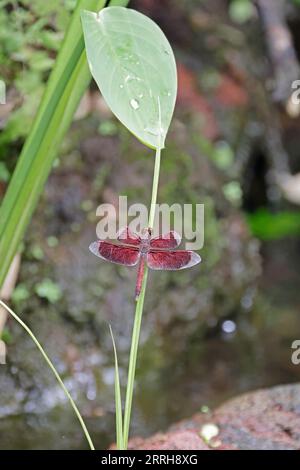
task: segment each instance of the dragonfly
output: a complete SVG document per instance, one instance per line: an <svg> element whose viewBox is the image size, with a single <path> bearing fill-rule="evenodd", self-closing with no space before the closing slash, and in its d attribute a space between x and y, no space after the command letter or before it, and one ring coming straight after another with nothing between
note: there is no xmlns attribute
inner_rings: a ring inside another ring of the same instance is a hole
<svg viewBox="0 0 300 470"><path fill-rule="evenodd" d="M151 228L145 228L140 236L133 232L126 226L117 233L117 243L104 240L99 240L92 242L89 248L92 253L106 261L126 266L134 266L138 265L136 286L135 291L135 299L138 300L141 291L146 265L153 270L179 270L191 267L201 262L201 258L196 252L188 250L181 250L175 249L181 244L181 237L177 232L171 231L161 236L153 237Z"/></svg>

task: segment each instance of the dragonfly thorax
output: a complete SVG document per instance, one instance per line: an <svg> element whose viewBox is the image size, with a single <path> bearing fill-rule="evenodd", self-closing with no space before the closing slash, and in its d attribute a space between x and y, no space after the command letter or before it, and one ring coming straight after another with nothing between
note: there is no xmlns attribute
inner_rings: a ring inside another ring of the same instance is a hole
<svg viewBox="0 0 300 470"><path fill-rule="evenodd" d="M140 253L143 254L147 254L149 252L150 248L150 239L141 239L140 249Z"/></svg>
<svg viewBox="0 0 300 470"><path fill-rule="evenodd" d="M142 254L146 254L148 253L150 249L151 231L149 228L144 228L142 232L140 240L141 240L140 245L140 253Z"/></svg>

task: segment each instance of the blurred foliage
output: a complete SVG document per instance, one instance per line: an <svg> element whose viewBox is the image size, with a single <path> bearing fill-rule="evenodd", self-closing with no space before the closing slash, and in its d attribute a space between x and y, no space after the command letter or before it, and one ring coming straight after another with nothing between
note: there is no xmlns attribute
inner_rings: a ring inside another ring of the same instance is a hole
<svg viewBox="0 0 300 470"><path fill-rule="evenodd" d="M230 17L233 22L237 23L242 24L250 20L254 16L255 12L255 8L252 0L231 0L229 6L228 12ZM291 3L297 6L300 6L300 0L286 0L286 3Z"/></svg>
<svg viewBox="0 0 300 470"><path fill-rule="evenodd" d="M286 211L273 214L269 210L261 208L263 209L258 210L252 214L247 214L247 219L251 230L254 235L263 240L273 240L282 238L288 236L295 236L300 234L300 214L295 212L290 212Z"/></svg>
<svg viewBox="0 0 300 470"><path fill-rule="evenodd" d="M211 157L215 164L218 168L225 171L229 169L233 165L234 159L234 154L232 149L229 144L225 141L220 141L215 143L215 145L212 150Z"/></svg>
<svg viewBox="0 0 300 470"><path fill-rule="evenodd" d="M99 133L104 136L113 136L117 134L118 132L118 128L114 120L105 120L101 122L98 129Z"/></svg>
<svg viewBox="0 0 300 470"><path fill-rule="evenodd" d="M25 300L29 299L30 295L30 292L28 288L25 284L21 283L17 285L17 286L14 290L12 295L12 299L15 304L23 302Z"/></svg>
<svg viewBox="0 0 300 470"><path fill-rule="evenodd" d="M36 244L32 246L30 251L33 258L37 260L42 260L44 257L44 253L42 249L39 245Z"/></svg>
<svg viewBox="0 0 300 470"><path fill-rule="evenodd" d="M57 246L58 244L58 239L54 236L49 236L47 239L47 243L49 247L53 248Z"/></svg>
<svg viewBox="0 0 300 470"><path fill-rule="evenodd" d="M230 2L229 9L229 15L232 21L236 22L237 23L243 23L247 21L253 17L255 10L253 4L251 0L233 0Z"/></svg>
<svg viewBox="0 0 300 470"><path fill-rule="evenodd" d="M65 30L70 18L71 12L76 4L76 0L52 0L48 2L40 0L24 0L20 3L12 0L0 0L0 53L1 77L7 85L7 93L10 97L9 101L14 104L13 111L8 114L1 124L2 131L0 138L0 181L6 182L9 178L9 172L6 166L8 153L7 149L8 143L10 147L20 139L24 139L28 134L44 89L44 84L53 66L57 52L62 42Z"/></svg>
<svg viewBox="0 0 300 470"><path fill-rule="evenodd" d="M62 292L58 284L54 283L51 279L45 279L36 285L35 289L36 293L38 296L47 300L51 303L55 303L59 301L60 300L62 296Z"/></svg>
<svg viewBox="0 0 300 470"><path fill-rule="evenodd" d="M230 182L224 185L223 187L223 191L225 198L235 206L240 206L242 198L242 189L240 183L237 181L230 181Z"/></svg>
<svg viewBox="0 0 300 470"><path fill-rule="evenodd" d="M3 343L9 344L11 343L13 339L11 334L10 331L6 328L4 328L0 336L0 339L5 342Z"/></svg>
<svg viewBox="0 0 300 470"><path fill-rule="evenodd" d="M4 162L0 162L0 182L7 182L9 178L10 175L8 170Z"/></svg>
<svg viewBox="0 0 300 470"><path fill-rule="evenodd" d="M224 172L225 174L230 175L230 171L234 163L234 152L232 148L228 142L224 140L220 140L215 142L212 142L208 139L200 135L193 135L194 142L198 147L201 152L212 161L216 168Z"/></svg>

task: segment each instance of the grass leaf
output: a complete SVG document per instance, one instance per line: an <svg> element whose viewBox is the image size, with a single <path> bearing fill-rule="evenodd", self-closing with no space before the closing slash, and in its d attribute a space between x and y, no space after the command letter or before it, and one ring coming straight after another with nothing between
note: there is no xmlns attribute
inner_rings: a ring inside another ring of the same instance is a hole
<svg viewBox="0 0 300 470"><path fill-rule="evenodd" d="M123 433L123 425L122 406L121 395L120 384L118 364L118 360L116 347L111 325L109 325L110 332L112 339L114 352L115 366L115 398L116 420L116 434L117 446L118 450L124 450Z"/></svg>
<svg viewBox="0 0 300 470"><path fill-rule="evenodd" d="M38 340L34 334L30 329L13 310L10 309L4 302L0 300L0 304L23 328L28 334L36 345L46 362L48 366L54 374L59 384L64 392L70 403L78 419L89 444L91 450L95 450L93 443L86 426L82 417L75 403L56 369Z"/></svg>

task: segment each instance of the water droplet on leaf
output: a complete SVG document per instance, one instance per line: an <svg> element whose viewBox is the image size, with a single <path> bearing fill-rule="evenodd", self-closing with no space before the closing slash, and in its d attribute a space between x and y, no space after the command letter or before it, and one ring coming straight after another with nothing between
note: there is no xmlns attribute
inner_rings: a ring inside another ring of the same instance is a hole
<svg viewBox="0 0 300 470"><path fill-rule="evenodd" d="M135 110L137 110L139 107L139 102L135 99L131 99L130 102L131 107Z"/></svg>
<svg viewBox="0 0 300 470"><path fill-rule="evenodd" d="M155 136L159 135L158 130L157 128L152 128L148 126L146 126L145 128L144 126L144 131L152 135L156 135Z"/></svg>
<svg viewBox="0 0 300 470"><path fill-rule="evenodd" d="M164 134L164 130L163 128L156 125L157 126L153 125L155 126L148 126L144 127L144 131L152 135L157 136L163 136Z"/></svg>
<svg viewBox="0 0 300 470"><path fill-rule="evenodd" d="M125 80L124 78L125 83L133 81L141 82L142 80L141 78L135 75L128 73L125 78Z"/></svg>

